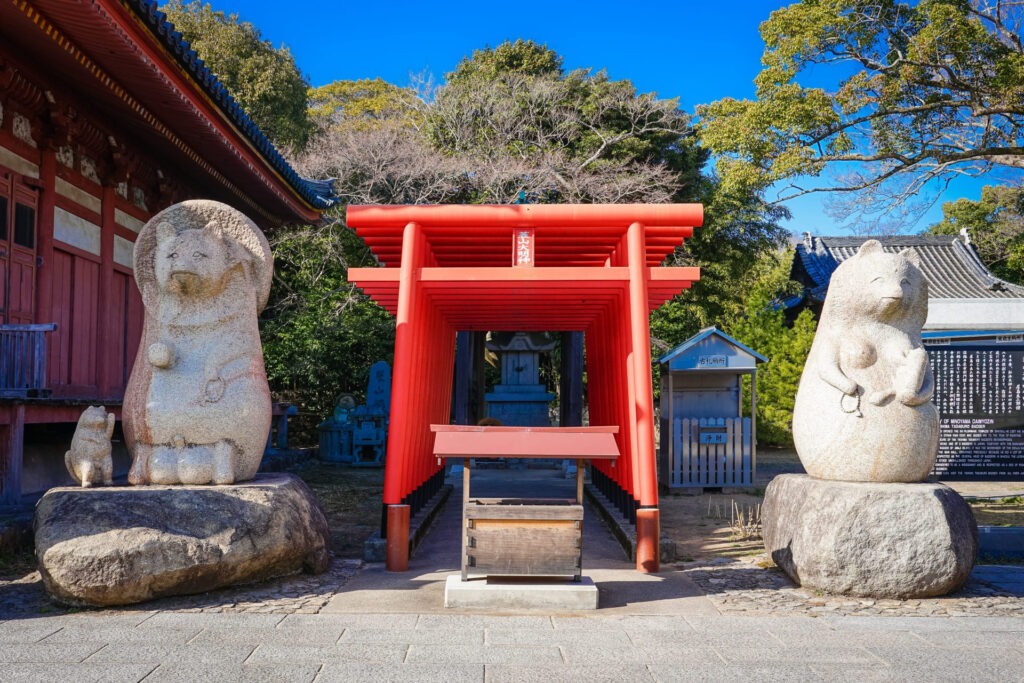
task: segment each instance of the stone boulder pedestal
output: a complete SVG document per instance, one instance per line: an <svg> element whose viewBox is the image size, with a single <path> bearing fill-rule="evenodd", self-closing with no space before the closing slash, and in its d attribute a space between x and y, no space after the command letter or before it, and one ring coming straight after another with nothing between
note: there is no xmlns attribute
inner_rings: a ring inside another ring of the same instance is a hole
<svg viewBox="0 0 1024 683"><path fill-rule="evenodd" d="M774 562L798 584L833 594L882 598L924 598L954 592L966 584L978 551L978 532L973 513L962 497L949 487L935 483L876 483L821 480L804 475L781 475L768 485L762 510L763 541Z"/></svg>
<svg viewBox="0 0 1024 683"><path fill-rule="evenodd" d="M152 486L50 489L37 504L35 519L36 554L45 588L58 602L74 605L108 606L130 604L170 595L191 594L291 573L303 569L312 573L324 572L328 566L328 523L313 494L299 478L286 474L269 474L242 484L221 486Z"/></svg>

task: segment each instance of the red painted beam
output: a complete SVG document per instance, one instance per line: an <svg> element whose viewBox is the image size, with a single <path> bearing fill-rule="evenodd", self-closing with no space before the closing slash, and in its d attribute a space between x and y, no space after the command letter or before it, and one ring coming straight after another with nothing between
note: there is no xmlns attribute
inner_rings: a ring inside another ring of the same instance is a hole
<svg viewBox="0 0 1024 683"><path fill-rule="evenodd" d="M348 206L345 221L352 227L368 226L399 227L413 220L428 229L437 226L468 227L490 226L517 227L555 227L571 225L583 225L591 227L626 227L635 221L652 226L700 226L703 222L703 205L697 204L534 205L426 205L404 206Z"/></svg>
<svg viewBox="0 0 1024 683"><path fill-rule="evenodd" d="M436 433L433 448L434 454L440 458L491 457L538 458L561 458L614 459L619 457L620 453L615 441L616 427L576 427L554 428L510 427L485 427L433 424L430 429Z"/></svg>

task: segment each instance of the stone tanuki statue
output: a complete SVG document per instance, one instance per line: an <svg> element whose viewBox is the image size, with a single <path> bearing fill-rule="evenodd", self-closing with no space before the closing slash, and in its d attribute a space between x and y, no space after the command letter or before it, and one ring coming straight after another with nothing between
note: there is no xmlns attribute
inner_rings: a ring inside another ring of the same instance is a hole
<svg viewBox="0 0 1024 683"><path fill-rule="evenodd" d="M793 417L794 443L807 473L775 476L766 489L762 512L762 536L773 561L798 584L828 593L883 598L922 598L954 592L966 583L977 554L977 528L970 507L954 490L942 484L925 482L937 456L939 416L931 400L935 384L920 333L927 316L927 286L916 251L888 253L877 240L868 240L854 256L843 261L832 274L818 329L798 388Z"/></svg>
<svg viewBox="0 0 1024 683"><path fill-rule="evenodd" d="M89 406L81 415L72 439L71 448L65 453L65 464L70 475L84 487L91 487L94 483L109 486L113 484L112 477L113 472L111 440L115 425L115 414L106 412L103 406Z"/></svg>
<svg viewBox="0 0 1024 683"><path fill-rule="evenodd" d="M808 474L819 479L873 482L920 482L929 474L938 449L939 415L931 400L935 385L921 337L921 329L927 316L927 283L921 271L918 254L909 248L897 254L886 253L876 239L865 242L856 255L842 262L832 275L818 328L802 377L794 405L793 432L796 449Z"/></svg>
<svg viewBox="0 0 1024 683"><path fill-rule="evenodd" d="M130 604L165 596L194 593L286 575L302 569L320 574L330 565L328 524L316 498L301 479L292 474L257 474L270 427L271 405L256 318L267 301L273 273L269 244L255 224L233 208L213 201L188 201L170 207L154 216L139 233L134 252L135 275L145 308L142 338L123 401L122 424L132 461L128 486L92 488L62 487L49 490L37 503L34 519L35 550L43 585L52 597L63 604L101 606ZM90 408L83 417L67 460L76 468L95 454L91 434L102 428L108 436L115 423L99 408ZM109 439L104 450L109 461Z"/></svg>
<svg viewBox="0 0 1024 683"><path fill-rule="evenodd" d="M228 205L196 199L171 206L153 217L138 235L134 255L135 276L145 307L143 335L123 403L123 423L127 445L133 458L128 481L133 484L228 484L253 478L259 466L271 421L271 401L264 368L257 318L269 295L273 266L268 240L251 220Z"/></svg>

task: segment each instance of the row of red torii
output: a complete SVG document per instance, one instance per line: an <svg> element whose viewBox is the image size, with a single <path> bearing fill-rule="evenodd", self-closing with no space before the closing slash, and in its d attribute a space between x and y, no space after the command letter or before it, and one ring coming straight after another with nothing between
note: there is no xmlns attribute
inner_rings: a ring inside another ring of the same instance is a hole
<svg viewBox="0 0 1024 683"><path fill-rule="evenodd" d="M594 462L592 466L636 503L637 570L651 573L659 570L659 517L649 325L649 314L699 278L697 267L661 267L661 263L703 222L703 208L700 204L349 206L346 221L365 241L384 268L352 268L349 280L397 317L391 411L384 486L388 570L403 570L408 559L409 503L420 491L443 478L443 469L434 456L431 424L448 424L457 331L584 331L590 423L617 427L618 463Z"/></svg>

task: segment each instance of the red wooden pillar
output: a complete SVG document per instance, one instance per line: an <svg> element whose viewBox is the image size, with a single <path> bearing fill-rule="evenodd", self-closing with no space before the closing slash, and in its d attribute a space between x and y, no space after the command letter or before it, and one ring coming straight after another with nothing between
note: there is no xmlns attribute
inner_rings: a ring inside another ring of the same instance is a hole
<svg viewBox="0 0 1024 683"><path fill-rule="evenodd" d="M408 459L415 440L415 387L413 381L417 375L415 364L415 343L414 324L418 322L416 309L419 269L423 246L420 239L421 227L410 221L403 230L401 262L396 321L395 350L392 395L397 400L392 403L387 448L383 502L387 511L388 546L397 548L394 553L388 552L386 559L387 569L394 571L403 571L407 568L409 540L408 508L402 508L402 497L408 492L403 490L410 476Z"/></svg>
<svg viewBox="0 0 1024 683"><path fill-rule="evenodd" d="M660 513L658 507L656 466L654 448L653 419L653 394L649 340L649 313L644 225L634 221L627 230L629 274L629 319L631 327L632 375L631 397L636 416L635 423L637 452L636 490L640 504L637 514L637 570L644 572L656 572L660 569L659 558Z"/></svg>

